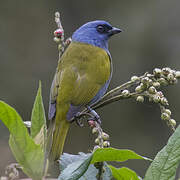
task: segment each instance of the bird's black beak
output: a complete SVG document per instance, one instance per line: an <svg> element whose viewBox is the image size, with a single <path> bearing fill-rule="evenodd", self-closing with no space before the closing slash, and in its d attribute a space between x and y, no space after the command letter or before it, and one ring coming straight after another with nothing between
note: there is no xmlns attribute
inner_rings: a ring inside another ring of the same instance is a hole
<svg viewBox="0 0 180 180"><path fill-rule="evenodd" d="M110 30L109 31L109 36L111 36L115 34L119 34L118 33L122 32L122 30L118 28L114 27Z"/></svg>

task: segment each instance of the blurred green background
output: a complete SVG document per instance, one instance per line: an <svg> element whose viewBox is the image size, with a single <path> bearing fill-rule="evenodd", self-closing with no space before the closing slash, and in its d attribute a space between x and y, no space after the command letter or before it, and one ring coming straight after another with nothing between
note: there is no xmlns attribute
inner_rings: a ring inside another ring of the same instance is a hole
<svg viewBox="0 0 180 180"><path fill-rule="evenodd" d="M147 71L151 72L154 67L170 67L180 70L180 0L153 0L149 1L145 0L134 1L126 0L93 0L89 1L85 0L71 1L65 0L53 1L33 0L29 1L21 0L0 0L0 98L15 108L20 113L24 120L30 120L32 106L38 86L38 81L42 79L43 92L43 96L46 112L48 108L49 90L57 64L58 57L57 46L53 41L53 32L56 28L54 21L54 11L60 11L62 15L62 19L66 37L71 36L72 32L81 25L88 21L99 19L107 20L114 26L122 28L125 31L114 37L110 40L109 45L113 60L114 67L114 71L110 89L129 80L132 75L140 75ZM138 103L133 100L125 100L106 106L105 108L98 110L103 122L103 128L111 137L111 146L119 148L128 148L133 150L142 155L153 158L156 154L166 143L171 131L164 122L160 119L160 111L157 105L147 103L143 104ZM87 152L92 149L94 139L88 127L80 128L73 124L70 130L64 151L70 153L76 153L80 151ZM3 174L5 166L15 161L8 146L9 132L0 120L0 175ZM169 101L173 116L178 122L180 118L180 96L179 92L180 84L165 89L165 93ZM150 163L138 160L125 162L124 164L137 171L140 176L144 176L145 171Z"/></svg>

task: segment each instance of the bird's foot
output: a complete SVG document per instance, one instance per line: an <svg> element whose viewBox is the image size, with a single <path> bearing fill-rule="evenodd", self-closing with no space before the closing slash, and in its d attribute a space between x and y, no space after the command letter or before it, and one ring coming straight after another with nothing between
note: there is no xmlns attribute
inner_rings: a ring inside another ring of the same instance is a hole
<svg viewBox="0 0 180 180"><path fill-rule="evenodd" d="M82 121L83 114L79 112L75 114L77 115L74 116L75 120L74 120L78 126L83 127L84 125Z"/></svg>
<svg viewBox="0 0 180 180"><path fill-rule="evenodd" d="M71 122L75 122L74 121L76 122L78 126L82 127L84 126L83 121L86 117L87 118L87 122L90 124L92 123L93 125L93 121L95 121L99 124L101 124L100 116L95 112L97 111L94 111L91 107L87 106L86 107L88 110L88 112L82 112L82 113L80 112L76 113L76 114Z"/></svg>

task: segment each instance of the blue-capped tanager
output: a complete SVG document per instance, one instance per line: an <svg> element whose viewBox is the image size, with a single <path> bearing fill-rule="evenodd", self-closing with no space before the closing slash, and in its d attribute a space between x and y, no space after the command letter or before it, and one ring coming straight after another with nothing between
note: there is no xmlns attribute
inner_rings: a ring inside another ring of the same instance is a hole
<svg viewBox="0 0 180 180"><path fill-rule="evenodd" d="M52 83L50 95L49 116L52 126L52 142L49 155L50 160L54 161L60 158L60 156L62 153L65 140L69 127L71 119L79 112L82 107L86 106L98 101L105 93L109 85L111 79L112 73L112 62L110 53L108 49L108 39L113 35L122 31L117 28L113 27L106 21L97 20L97 21L88 22L79 28L73 33L72 37L72 41L63 54L59 60L55 75Z"/></svg>

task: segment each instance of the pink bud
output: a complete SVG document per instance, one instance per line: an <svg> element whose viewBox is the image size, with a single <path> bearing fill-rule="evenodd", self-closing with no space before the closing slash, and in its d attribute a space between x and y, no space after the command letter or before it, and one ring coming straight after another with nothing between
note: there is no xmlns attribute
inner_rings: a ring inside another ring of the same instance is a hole
<svg viewBox="0 0 180 180"><path fill-rule="evenodd" d="M58 29L54 31L54 36L58 38L61 38L63 34L63 30L59 29Z"/></svg>
<svg viewBox="0 0 180 180"><path fill-rule="evenodd" d="M95 128L95 121L93 120L89 120L88 122L89 126L93 128L94 126Z"/></svg>

